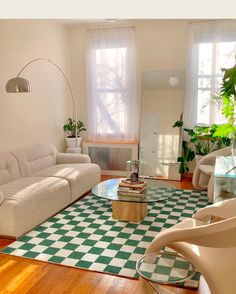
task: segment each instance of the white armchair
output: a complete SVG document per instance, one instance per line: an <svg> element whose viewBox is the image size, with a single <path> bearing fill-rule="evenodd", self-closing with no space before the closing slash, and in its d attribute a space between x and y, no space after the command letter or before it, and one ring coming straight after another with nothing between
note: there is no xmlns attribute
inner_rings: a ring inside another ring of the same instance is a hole
<svg viewBox="0 0 236 294"><path fill-rule="evenodd" d="M236 268L236 199L231 199L222 201L207 207L199 210L192 218L184 220L172 227L159 233L152 242L147 249L146 254L160 251L163 246L168 246L181 254L194 265L197 270L203 275L209 287L212 294L236 294L236 288L235 278ZM140 278L140 294L152 294L150 286L144 279ZM212 217L217 218L219 221L211 223ZM164 289L163 293L171 293Z"/></svg>
<svg viewBox="0 0 236 294"><path fill-rule="evenodd" d="M231 147L225 147L227 148L220 149L216 151L210 153L203 157L197 164L194 170L192 181L193 185L195 189L203 190L207 190L208 192L208 196L209 200L213 200L213 193L214 177L214 173L215 161L217 156L226 156L231 154Z"/></svg>

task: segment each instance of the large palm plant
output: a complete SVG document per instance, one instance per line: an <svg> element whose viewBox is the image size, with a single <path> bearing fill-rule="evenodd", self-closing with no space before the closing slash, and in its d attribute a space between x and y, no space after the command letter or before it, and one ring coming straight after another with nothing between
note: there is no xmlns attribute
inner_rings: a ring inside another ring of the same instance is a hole
<svg viewBox="0 0 236 294"><path fill-rule="evenodd" d="M226 136L231 138L236 139L236 113L235 115L236 107L236 64L231 68L227 69L223 68L222 70L224 73L222 84L218 98L222 100L222 106L221 110L223 115L224 115L227 120L226 124L219 125L216 130L214 135L217 137L226 137Z"/></svg>

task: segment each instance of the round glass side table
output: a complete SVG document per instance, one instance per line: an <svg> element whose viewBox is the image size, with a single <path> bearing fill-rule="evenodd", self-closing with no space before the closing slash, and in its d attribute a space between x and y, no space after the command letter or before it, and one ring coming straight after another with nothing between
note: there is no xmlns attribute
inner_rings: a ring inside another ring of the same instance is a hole
<svg viewBox="0 0 236 294"><path fill-rule="evenodd" d="M183 282L192 277L195 273L195 269L193 265L188 261L184 257L177 253L167 252L162 252L158 253L153 253L145 255L140 259L138 261L136 265L136 269L139 275L147 281L151 286L155 292L159 294L166 293L172 293L167 291L159 285L168 284L174 284Z"/></svg>

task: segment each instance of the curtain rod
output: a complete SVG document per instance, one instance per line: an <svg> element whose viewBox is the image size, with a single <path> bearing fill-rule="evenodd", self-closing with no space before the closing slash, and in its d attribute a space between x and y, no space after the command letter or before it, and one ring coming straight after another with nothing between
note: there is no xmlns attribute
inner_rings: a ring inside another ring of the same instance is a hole
<svg viewBox="0 0 236 294"><path fill-rule="evenodd" d="M105 30L118 29L126 29L131 28L135 29L135 26L125 26L121 27L114 27L100 28L95 28L87 29L88 32L93 31L101 31Z"/></svg>

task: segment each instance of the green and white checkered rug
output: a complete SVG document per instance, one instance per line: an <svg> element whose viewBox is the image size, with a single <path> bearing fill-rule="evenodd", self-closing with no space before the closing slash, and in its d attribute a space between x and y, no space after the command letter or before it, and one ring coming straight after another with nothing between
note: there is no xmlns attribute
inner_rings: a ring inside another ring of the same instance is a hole
<svg viewBox="0 0 236 294"><path fill-rule="evenodd" d="M104 199L89 195L59 213L41 225L37 227L1 251L3 253L45 261L75 267L101 272L109 273L127 277L138 278L135 267L137 260L143 256L147 247L159 231L170 227L186 217L191 217L198 209L206 206L208 201L206 192L187 190L176 190L175 195L166 201L148 204L148 213L144 220L138 224L133 223L116 221L112 219L111 203ZM198 273L190 280L184 286L193 287L198 287L199 274Z"/></svg>

